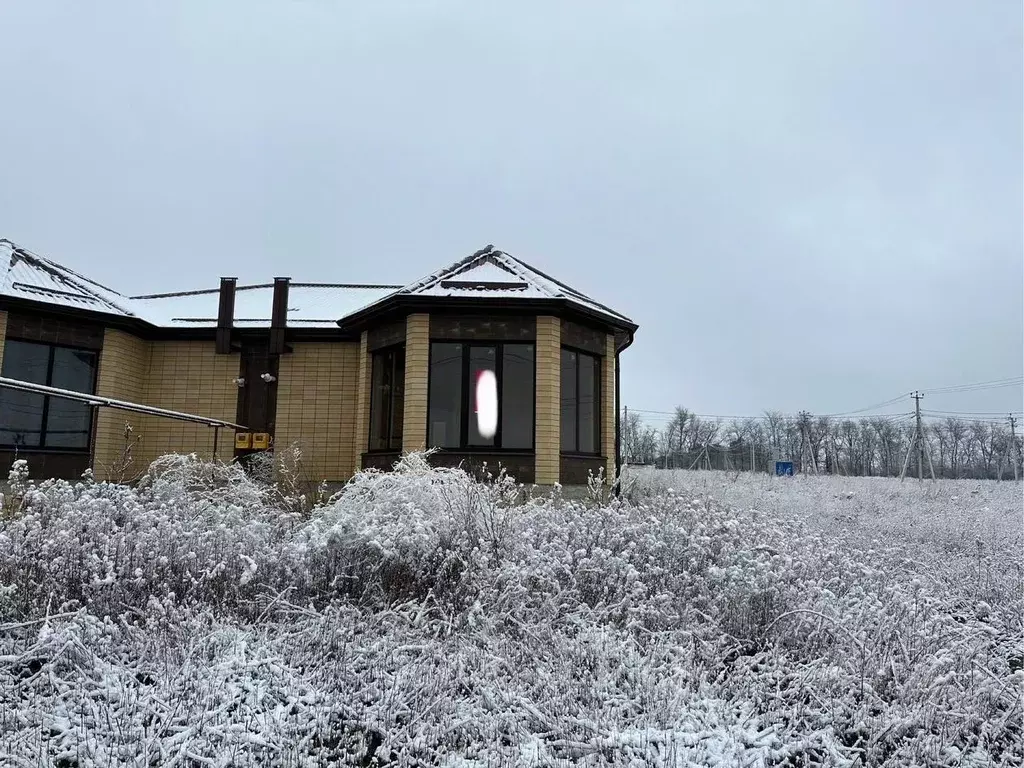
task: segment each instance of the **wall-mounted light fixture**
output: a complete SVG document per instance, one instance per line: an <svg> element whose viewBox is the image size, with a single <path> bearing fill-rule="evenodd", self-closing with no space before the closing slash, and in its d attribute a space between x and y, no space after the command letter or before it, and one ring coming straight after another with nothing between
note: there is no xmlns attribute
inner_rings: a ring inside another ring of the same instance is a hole
<svg viewBox="0 0 1024 768"><path fill-rule="evenodd" d="M245 386L245 379L242 377L237 377L232 381L240 388L241 388Z"/></svg>
<svg viewBox="0 0 1024 768"><path fill-rule="evenodd" d="M269 383L276 381L276 377L269 373L261 373L261 378L264 382Z"/></svg>

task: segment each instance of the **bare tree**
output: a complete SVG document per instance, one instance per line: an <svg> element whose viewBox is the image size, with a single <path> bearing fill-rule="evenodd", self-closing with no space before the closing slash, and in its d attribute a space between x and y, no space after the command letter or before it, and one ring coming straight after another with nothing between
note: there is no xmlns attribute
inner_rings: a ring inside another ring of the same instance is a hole
<svg viewBox="0 0 1024 768"><path fill-rule="evenodd" d="M763 417L729 421L727 425L713 419L702 419L686 409L679 407L663 431L647 426L635 412L624 419L622 436L624 456L631 462L654 463L667 467L711 466L722 468L764 467L773 459L788 458L796 462L813 455L825 471L855 475L897 475L913 439L914 423L902 417L876 416L834 422L826 417L812 417L806 414L788 417L777 411L767 411ZM1002 424L979 421L968 422L951 416L938 423L924 423L926 460L937 465L937 474L946 477L993 478L1007 451L1018 461L1007 430Z"/></svg>

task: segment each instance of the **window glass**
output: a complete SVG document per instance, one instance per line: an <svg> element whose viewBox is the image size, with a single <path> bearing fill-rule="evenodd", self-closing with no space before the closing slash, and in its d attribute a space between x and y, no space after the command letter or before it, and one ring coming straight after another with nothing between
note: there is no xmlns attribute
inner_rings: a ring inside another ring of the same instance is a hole
<svg viewBox="0 0 1024 768"><path fill-rule="evenodd" d="M394 350L393 359L394 364L393 381L393 395L391 407L390 437L390 446L392 450L401 450L402 442L404 418L404 401L405 361L404 348Z"/></svg>
<svg viewBox="0 0 1024 768"><path fill-rule="evenodd" d="M45 438L45 447L87 449L89 445L92 417L92 409L88 404L55 397L51 397L47 411Z"/></svg>
<svg viewBox="0 0 1024 768"><path fill-rule="evenodd" d="M0 389L0 443L26 447L40 447L42 438L42 416L45 397L38 394L7 389Z"/></svg>
<svg viewBox="0 0 1024 768"><path fill-rule="evenodd" d="M534 392L535 386L535 353L533 344L507 344L503 346L502 379L499 383L501 408L501 447L507 449L532 449L535 414Z"/></svg>
<svg viewBox="0 0 1024 768"><path fill-rule="evenodd" d="M590 355L580 354L578 358L578 431L579 443L578 448L579 452L598 453L598 432L597 421L598 411L597 404L598 362L596 358Z"/></svg>
<svg viewBox="0 0 1024 768"><path fill-rule="evenodd" d="M389 415L388 408L390 397L390 379L391 371L384 354L374 353L372 357L370 404L370 429L368 445L369 450L381 450L387 447Z"/></svg>
<svg viewBox="0 0 1024 768"><path fill-rule="evenodd" d="M89 445L92 417L92 409L88 404L52 397L47 410L45 441L47 447L75 448L86 449ZM54 348L51 385L58 388L81 392L93 392L96 353L63 348Z"/></svg>
<svg viewBox="0 0 1024 768"><path fill-rule="evenodd" d="M92 393L94 384L95 353L64 348L54 348L51 386L62 389L88 393Z"/></svg>
<svg viewBox="0 0 1024 768"><path fill-rule="evenodd" d="M5 343L2 371L4 377L45 385L47 384L47 374L49 365L50 345L10 340Z"/></svg>
<svg viewBox="0 0 1024 768"><path fill-rule="evenodd" d="M370 431L368 445L368 450L397 450L401 449L402 426L404 406L404 348L391 348L372 353L370 406Z"/></svg>
<svg viewBox="0 0 1024 768"><path fill-rule="evenodd" d="M600 359L596 356L562 348L561 357L561 451L599 454L600 450L599 418L600 408Z"/></svg>
<svg viewBox="0 0 1024 768"><path fill-rule="evenodd" d="M486 438L481 435L478 428L476 397L476 386L478 378L483 371L488 370L496 374L496 367L497 351L495 346L482 346L472 345L469 350L469 379L470 387L469 392L470 402L468 432L468 446L495 446L495 436Z"/></svg>
<svg viewBox="0 0 1024 768"><path fill-rule="evenodd" d="M32 393L0 389L0 443L28 447L88 449L91 435L92 409L88 404ZM93 352L22 341L10 340L4 346L2 374L7 377L79 392L94 392L97 355Z"/></svg>
<svg viewBox="0 0 1024 768"><path fill-rule="evenodd" d="M428 442L431 447L450 448L459 448L461 443L462 386L463 376L463 344L442 342L431 344L430 357L429 385Z"/></svg>
<svg viewBox="0 0 1024 768"><path fill-rule="evenodd" d="M45 395L0 388L0 443L28 447L39 447L42 443L42 424ZM50 348L46 345L9 340L5 343L2 370L2 376L40 384L46 384Z"/></svg>
<svg viewBox="0 0 1024 768"><path fill-rule="evenodd" d="M561 420L561 451L577 452L577 353L563 348L561 354Z"/></svg>

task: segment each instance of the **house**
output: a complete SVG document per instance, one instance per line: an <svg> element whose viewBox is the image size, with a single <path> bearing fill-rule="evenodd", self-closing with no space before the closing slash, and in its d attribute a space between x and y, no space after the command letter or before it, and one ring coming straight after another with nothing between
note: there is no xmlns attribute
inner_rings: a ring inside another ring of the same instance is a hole
<svg viewBox="0 0 1024 768"><path fill-rule="evenodd" d="M102 407L100 396L195 415L269 435L277 446L299 443L309 479L341 482L363 467L389 468L402 452L435 445L438 465L503 466L522 483L585 484L589 471L615 471L618 441L618 359L638 328L630 319L491 245L433 274L406 285L306 283L278 277L271 283L241 285L235 278L221 278L218 288L127 297L47 258L0 239L0 349L2 377L95 395L96 401L84 402L0 386L0 462L26 457L33 476L74 478L91 466L97 477L110 477L131 444L136 468L167 452L194 452L228 461L255 450L228 434L219 439L211 424ZM472 383L483 369L495 372L500 410L494 435L480 434L474 415Z"/></svg>

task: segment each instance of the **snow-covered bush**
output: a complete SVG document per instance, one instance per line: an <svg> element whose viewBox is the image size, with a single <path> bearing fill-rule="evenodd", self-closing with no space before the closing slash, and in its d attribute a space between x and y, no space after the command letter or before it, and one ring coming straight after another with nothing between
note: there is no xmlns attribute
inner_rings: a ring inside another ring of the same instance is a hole
<svg viewBox="0 0 1024 768"><path fill-rule="evenodd" d="M1020 696L1024 678L1020 519L1004 515L1011 496L988 485L956 485L972 512L956 517L954 505L922 489L834 480L786 483L689 475L671 479L678 492L630 477L631 501L529 499L503 474L480 484L459 469L433 469L416 453L388 473L363 471L329 502L299 514L276 488L239 470L178 456L158 460L135 489L85 480L24 486L18 515L0 523L0 751L16 764L317 765L375 760L382 764L483 765L1021 765Z"/></svg>

